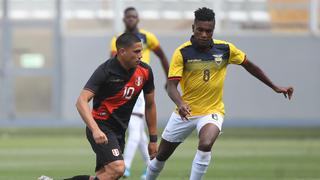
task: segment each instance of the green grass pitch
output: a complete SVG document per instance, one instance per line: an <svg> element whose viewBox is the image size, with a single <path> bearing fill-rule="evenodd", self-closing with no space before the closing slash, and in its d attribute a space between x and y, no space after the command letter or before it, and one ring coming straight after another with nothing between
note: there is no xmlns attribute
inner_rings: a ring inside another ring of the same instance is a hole
<svg viewBox="0 0 320 180"><path fill-rule="evenodd" d="M213 161L210 165L204 179L209 180L311 180L320 179L320 128L226 128L216 143L213 148ZM85 137L84 128L0 128L0 180L35 180L39 176L43 174L57 178L69 177L80 174L93 174L95 163L95 157ZM191 165L197 144L197 139L195 133L182 144L178 148L166 165L158 180L187 180L190 172ZM138 180L144 168L139 152L137 153L131 170L132 177L127 180Z"/></svg>

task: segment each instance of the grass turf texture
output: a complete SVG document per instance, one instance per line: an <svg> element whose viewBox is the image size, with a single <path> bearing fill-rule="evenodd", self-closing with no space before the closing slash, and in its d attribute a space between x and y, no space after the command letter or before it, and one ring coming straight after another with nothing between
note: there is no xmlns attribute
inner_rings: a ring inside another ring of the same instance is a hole
<svg viewBox="0 0 320 180"><path fill-rule="evenodd" d="M204 179L227 180L294 180L301 179L305 180L320 179L320 128L271 128L267 129L257 128L226 128L223 133L214 146L213 156L214 163L210 164L208 171ZM0 128L0 180L21 180L34 179L43 174L57 178L69 177L80 174L94 174L95 157L85 137L84 129L78 128L54 128L50 129L46 128L37 129L31 128ZM197 144L197 139L195 133L182 144L178 148L166 165L158 180L184 180L188 179L192 162ZM139 152L137 153L131 169L131 177L127 180L138 180L144 168Z"/></svg>

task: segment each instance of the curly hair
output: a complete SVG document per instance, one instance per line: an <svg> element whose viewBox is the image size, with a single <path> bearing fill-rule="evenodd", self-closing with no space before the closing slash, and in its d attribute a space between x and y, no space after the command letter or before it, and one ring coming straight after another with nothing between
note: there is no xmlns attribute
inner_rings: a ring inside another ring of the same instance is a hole
<svg viewBox="0 0 320 180"><path fill-rule="evenodd" d="M198 9L194 12L195 17L195 21L215 21L215 14L212 9L206 8L207 7L203 7Z"/></svg>

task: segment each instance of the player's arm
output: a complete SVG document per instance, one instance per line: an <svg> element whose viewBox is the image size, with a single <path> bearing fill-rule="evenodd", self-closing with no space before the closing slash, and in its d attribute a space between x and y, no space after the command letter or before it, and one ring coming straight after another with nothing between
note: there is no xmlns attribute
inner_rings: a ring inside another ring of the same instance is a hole
<svg viewBox="0 0 320 180"><path fill-rule="evenodd" d="M166 78L168 74L169 66L168 61L164 53L164 52L160 46L157 46L153 51L158 57L160 59L162 67L165 73Z"/></svg>
<svg viewBox="0 0 320 180"><path fill-rule="evenodd" d="M150 140L148 147L150 158L152 159L156 156L157 150L157 127L156 110L156 106L154 98L154 89L153 91L149 93L144 95L145 101L146 102L145 107L145 113L148 130L149 134Z"/></svg>
<svg viewBox="0 0 320 180"><path fill-rule="evenodd" d="M78 98L76 103L76 107L80 115L87 126L91 131L98 129L98 127L92 116L91 111L89 105L89 103L94 96L94 93L88 90L84 89L83 89L80 94Z"/></svg>
<svg viewBox="0 0 320 180"><path fill-rule="evenodd" d="M176 49L173 55L171 60L170 65L168 76L167 87L167 92L169 96L172 100L177 106L180 117L181 115L182 120L187 120L187 116L190 115L191 109L188 104L184 102L178 90L178 85L183 75L183 71L184 67L183 58L179 47L178 49Z"/></svg>
<svg viewBox="0 0 320 180"><path fill-rule="evenodd" d="M102 84L104 83L107 78L107 72L106 74L104 70L105 68L105 62L98 67L87 82L84 88L81 92L80 95L77 100L76 105L78 111L83 120L91 131L93 135L95 142L99 144L103 143L107 143L107 138L105 134L101 131L94 119L91 113L90 106L89 108L89 103L99 89Z"/></svg>
<svg viewBox="0 0 320 180"><path fill-rule="evenodd" d="M167 84L167 92L169 96L172 100L177 106L178 107L178 111L182 119L188 120L187 117L189 114L190 116L191 109L188 104L184 102L177 88L179 83L180 79L176 78L169 78Z"/></svg>
<svg viewBox="0 0 320 180"><path fill-rule="evenodd" d="M249 61L247 57L245 57L245 59L241 64L241 66L245 68L250 74L254 76L268 86L278 93L283 93L286 98L288 97L290 101L294 90L293 87L282 87L276 86L258 66L253 63L254 62Z"/></svg>
<svg viewBox="0 0 320 180"><path fill-rule="evenodd" d="M77 100L76 105L78 111L83 120L87 126L91 131L93 134L94 139L97 144L107 143L108 140L107 139L106 135L102 132L93 118L91 112L89 105L89 103L94 96L94 93L88 90L85 89L81 91L80 95Z"/></svg>

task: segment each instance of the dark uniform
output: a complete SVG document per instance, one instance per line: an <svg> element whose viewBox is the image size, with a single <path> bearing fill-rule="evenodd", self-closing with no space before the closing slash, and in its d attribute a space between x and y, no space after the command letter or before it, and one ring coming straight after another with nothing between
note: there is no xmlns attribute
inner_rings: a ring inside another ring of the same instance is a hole
<svg viewBox="0 0 320 180"><path fill-rule="evenodd" d="M125 139L125 134L133 108L142 89L145 94L151 93L154 89L153 73L149 65L142 62L135 68L128 71L122 67L116 57L110 59L99 66L90 78L84 88L94 93L92 114L101 130L107 135L108 140L108 144L96 144L93 138L92 133L89 128L86 128L87 137L96 155L96 172L105 165L116 160L123 160L122 154L124 149Z"/></svg>

